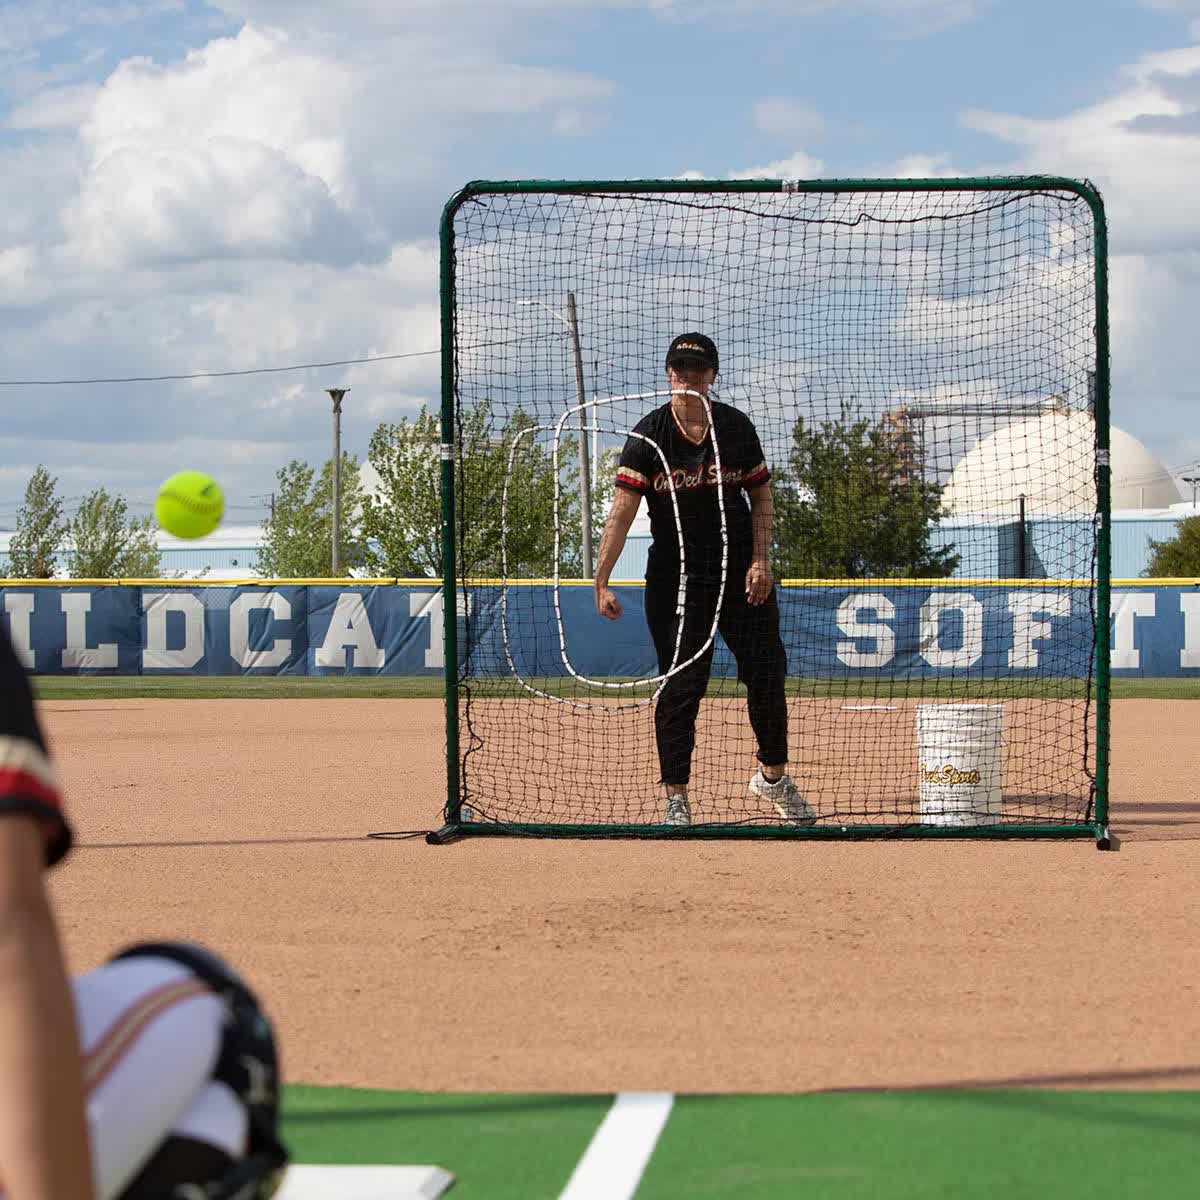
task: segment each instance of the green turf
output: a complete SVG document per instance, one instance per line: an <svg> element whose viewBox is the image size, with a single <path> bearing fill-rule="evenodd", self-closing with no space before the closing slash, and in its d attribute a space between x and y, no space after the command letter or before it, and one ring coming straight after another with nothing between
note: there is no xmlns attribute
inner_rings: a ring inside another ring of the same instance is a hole
<svg viewBox="0 0 1200 1200"><path fill-rule="evenodd" d="M950 1200L966 1197L1011 1200L1175 1200L1200 1195L1200 1155L1196 1154L1200 1092L973 1090L678 1098L634 1200L772 1200L794 1196L810 1200ZM419 1093L291 1086L284 1093L284 1136L296 1162L339 1164L424 1164L445 1167L457 1177L454 1200L556 1200L612 1102L610 1096Z"/></svg>
<svg viewBox="0 0 1200 1200"><path fill-rule="evenodd" d="M285 1090L283 1113L284 1136L295 1162L325 1164L418 1164L444 1167L456 1176L453 1200L556 1200L612 1102L611 1096L412 1093L293 1085Z"/></svg>
<svg viewBox="0 0 1200 1200"><path fill-rule="evenodd" d="M635 1200L772 1200L789 1195L811 1200L953 1200L963 1197L1074 1200L1173 1200L1200 1195L1200 1092L1073 1092L1001 1091L818 1094L795 1096L680 1098L643 1178Z"/></svg>
<svg viewBox="0 0 1200 1200"><path fill-rule="evenodd" d="M33 676L34 692L43 699L173 698L177 699L274 698L443 698L443 680L437 676L104 676ZM953 698L970 699L1008 699L1026 697L1061 699L1083 699L1083 680L1063 680L988 682L949 679L873 680L792 680L788 681L791 695L838 697L876 703L889 699ZM1200 678L1140 679L1113 679L1114 699L1200 699ZM528 698L530 693L508 678L472 681L472 694L481 698ZM571 679L558 678L533 681L541 690L563 695L597 695ZM737 696L745 693L733 680L715 681L710 695ZM617 701L647 694L647 687L612 695Z"/></svg>

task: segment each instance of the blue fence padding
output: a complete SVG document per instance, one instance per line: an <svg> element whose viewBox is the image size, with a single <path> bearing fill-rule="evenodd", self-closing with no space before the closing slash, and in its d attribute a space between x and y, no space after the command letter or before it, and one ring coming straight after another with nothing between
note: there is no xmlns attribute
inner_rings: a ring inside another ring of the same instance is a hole
<svg viewBox="0 0 1200 1200"><path fill-rule="evenodd" d="M1021 631L1007 605L1019 593L997 588L963 589L896 588L872 590L803 587L780 589L781 620L790 673L811 678L884 671L917 677L970 672L989 677L1005 674L1080 676L1088 674L1091 618L1084 589L1052 589L1055 602L1066 606L1062 616L1044 618L1035 604L1018 605L1031 611L1022 628L1034 632L1029 622L1045 622L1049 637L1035 636L1021 659L1032 666L1016 666L1009 660ZM641 586L615 588L626 614L616 623L596 615L590 589L562 589L560 602L566 657L577 674L647 677L657 668L643 613ZM568 670L560 644L559 625L549 589L510 590L508 647L516 671L523 676L567 674ZM470 664L472 674L509 674L496 595L489 589L480 589L475 598L477 650ZM712 673L733 677L737 667L723 642L717 642ZM921 620L932 593L938 616ZM514 607L513 593L528 592ZM521 634L529 630L539 631L536 639Z"/></svg>
<svg viewBox="0 0 1200 1200"><path fill-rule="evenodd" d="M442 589L432 580L428 585L120 586L0 587L0 609L24 664L39 674L327 675L332 674L440 675L443 671ZM918 678L947 675L1084 676L1089 673L1090 592L1085 588L1044 586L1033 580L1020 587L931 586L883 587L822 586L779 589L790 673L810 677L850 676L882 672ZM657 667L643 614L641 585L620 585L616 590L626 613L615 623L596 615L591 588L547 585L510 586L505 600L498 586L473 586L458 605L459 640L474 676L650 676ZM1114 676L1180 677L1200 675L1200 587L1150 584L1113 589L1112 664ZM736 668L723 642L717 641L713 672L732 676Z"/></svg>

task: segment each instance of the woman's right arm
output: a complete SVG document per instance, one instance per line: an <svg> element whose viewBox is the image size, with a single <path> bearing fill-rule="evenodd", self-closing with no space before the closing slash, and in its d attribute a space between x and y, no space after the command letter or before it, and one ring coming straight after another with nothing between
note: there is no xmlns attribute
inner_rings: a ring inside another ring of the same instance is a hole
<svg viewBox="0 0 1200 1200"><path fill-rule="evenodd" d="M636 515L641 498L637 493L622 487L617 487L605 526L599 550L594 579L596 608L601 615L614 620L622 615L622 608L613 590L608 586L611 573L625 544L629 529Z"/></svg>
<svg viewBox="0 0 1200 1200"><path fill-rule="evenodd" d="M43 1200L90 1200L93 1194L92 1170L85 1116L81 1060L73 1001L57 930L43 882L44 847L36 819L20 814L0 816L0 1113L0 1186L9 1197L37 1197Z"/></svg>

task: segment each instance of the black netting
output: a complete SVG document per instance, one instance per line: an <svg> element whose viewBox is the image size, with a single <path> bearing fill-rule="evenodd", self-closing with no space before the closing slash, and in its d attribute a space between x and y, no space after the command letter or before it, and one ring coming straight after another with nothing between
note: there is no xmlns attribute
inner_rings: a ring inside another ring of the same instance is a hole
<svg viewBox="0 0 1200 1200"><path fill-rule="evenodd" d="M652 824L664 819L663 781L688 784L694 823L778 823L785 818L747 787L761 757L787 756L789 772L820 825L1075 823L1091 818L1095 759L1096 391L1096 229L1087 199L1074 191L1013 186L1006 190L506 193L469 195L453 214L453 238L462 799L473 820L574 826ZM641 507L612 574L625 615L617 622L596 615L585 571L582 441L590 478L593 555L598 556L618 470ZM672 401L663 361L670 339L689 330L708 334L720 350L715 386ZM774 507L770 557L778 615L744 601L763 463Z"/></svg>

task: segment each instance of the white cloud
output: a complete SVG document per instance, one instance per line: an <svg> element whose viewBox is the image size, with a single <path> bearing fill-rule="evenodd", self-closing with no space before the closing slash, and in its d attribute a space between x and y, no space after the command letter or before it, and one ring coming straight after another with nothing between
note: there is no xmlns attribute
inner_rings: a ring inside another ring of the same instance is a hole
<svg viewBox="0 0 1200 1200"><path fill-rule="evenodd" d="M157 14L182 11L184 5L183 0L125 0L115 3L89 2L85 0L24 0L19 4L0 6L0 55L16 55L47 41L89 28L110 29L140 21Z"/></svg>
<svg viewBox="0 0 1200 1200"><path fill-rule="evenodd" d="M64 198L77 185L82 166L79 148L71 139L53 138L0 149L0 176L10 181L20 181L20 186L8 186L0 213L0 246L31 243L46 247L60 236L58 215Z"/></svg>
<svg viewBox="0 0 1200 1200"><path fill-rule="evenodd" d="M246 24L234 37L220 38L169 67L137 58L123 63L91 98L79 139L87 160L80 192L65 208L66 262L74 266L111 268L132 263L246 256L344 262L380 257L396 227L396 195L414 178L438 177L447 142L443 130L467 119L479 128L506 118L539 120L552 132L577 135L596 127L599 117L589 108L612 93L607 81L567 71L504 63L467 48L451 53L441 42L412 39L360 44L353 54L332 54L317 42ZM59 126L62 107L45 95L28 103L17 115L26 126Z"/></svg>
<svg viewBox="0 0 1200 1200"><path fill-rule="evenodd" d="M0 341L7 379L125 375L131 365L147 375L182 373L212 367L260 368L409 351L436 350L439 343L436 245L398 246L382 264L340 269L313 264L279 264L266 271L249 262L127 272L112 295L76 298L34 311ZM343 420L346 446L361 449L378 420L394 418L438 397L439 357L435 354L394 361L281 374L76 388L39 388L22 393L29 403L7 408L4 434L14 440L6 460L29 467L45 460L77 491L99 479L131 496L148 486L163 461L203 463L233 491L267 491L273 470L292 457L318 461L328 455L328 386L351 386ZM25 264L0 254L0 288Z"/></svg>
<svg viewBox="0 0 1200 1200"><path fill-rule="evenodd" d="M788 157L757 166L730 169L715 175L711 172L696 168L690 168L675 174L671 178L683 181L693 181L718 178L733 180L776 179L782 180L820 178L824 168L822 161L801 151L797 151Z"/></svg>
<svg viewBox="0 0 1200 1200"><path fill-rule="evenodd" d="M519 14L551 13L563 10L644 10L665 21L684 22L713 21L740 24L769 17L781 20L798 20L832 12L865 13L885 23L888 31L916 35L929 34L975 18L996 0L510 0L502 5L492 0L344 0L333 6L322 0L209 0L230 17L256 22L311 26L334 31L367 26L381 30L436 28L451 20L456 25L511 36L519 24L512 19Z"/></svg>
<svg viewBox="0 0 1200 1200"><path fill-rule="evenodd" d="M781 18L800 18L838 10L863 12L887 22L892 30L916 36L930 34L975 18L992 0L643 0L650 10L664 17L687 20L742 19L771 15Z"/></svg>
<svg viewBox="0 0 1200 1200"><path fill-rule="evenodd" d="M970 112L964 118L970 128L990 133L1015 148L1016 156L1006 170L1088 176L1098 184L1105 201L1110 239L1110 321L1112 334L1114 422L1128 426L1165 460L1179 461L1182 410L1197 403L1192 356L1194 314L1200 306L1200 211L1191 199L1200 185L1200 46L1190 46L1143 56L1122 71L1113 93L1098 103L1052 119L1031 119L1011 114Z"/></svg>
<svg viewBox="0 0 1200 1200"><path fill-rule="evenodd" d="M1123 71L1118 90L1100 102L1053 119L1035 119L993 112L969 111L962 117L968 128L991 134L1017 148L1014 170L1089 177L1099 185L1105 197L1116 249L1150 251L1200 245L1200 212L1190 198L1200 178L1200 130L1192 119L1200 110L1200 45L1146 56Z"/></svg>
<svg viewBox="0 0 1200 1200"><path fill-rule="evenodd" d="M424 238L447 191L447 161L498 136L573 137L604 127L615 92L600 55L589 72L555 66L542 14L638 8L665 21L801 19L818 12L853 14L880 35L927 32L977 16L986 5L965 0L674 0L488 0L221 0L219 8L245 25L176 61L129 60L91 91L69 75L28 95L10 112L8 127L29 139L0 149L0 171L17 180L0 212L0 289L6 308L0 343L6 378L181 372L212 367L260 367L438 347L437 249ZM1105 189L1118 255L1113 262L1113 321L1118 371L1162 392L1190 372L1188 314L1197 309L1197 218L1185 201L1200 165L1189 121L1199 108L1200 52L1184 48L1131 66L1107 102L1046 122L1008 114L972 114L967 121L1002 138L1009 170L1041 169L1097 176ZM81 449L68 455L73 481L95 483L104 461L129 486L169 449L227 472L234 490L290 457L322 457L330 424L323 386L348 385L346 442L438 395L437 356L303 373L86 390L38 390L9 422L11 461L47 453L67 427ZM824 119L800 97L766 96L753 110L759 128L782 140L772 162L723 172L726 178L819 178L833 169L804 149L820 135ZM884 176L961 174L947 156L900 145ZM54 36L83 8L63 2L32 4L44 36ZM29 54L32 40L2 44L7 27L0 16L0 54ZM123 6L149 13L154 2Z"/></svg>
<svg viewBox="0 0 1200 1200"><path fill-rule="evenodd" d="M953 166L947 153L926 153L924 154L911 154L871 172L881 178L907 179L912 178L951 178L969 173Z"/></svg>
<svg viewBox="0 0 1200 1200"><path fill-rule="evenodd" d="M1 353L5 379L184 374L205 369L247 369L438 349L438 251L426 239L449 188L445 160L467 141L521 128L575 137L601 125L612 85L599 75L512 61L478 29L460 27L431 5L424 28L391 5L359 4L365 25L347 22L351 3L311 8L339 30L306 29L301 1L274 7L295 33L252 22L169 63L130 58L94 87L61 85L69 76L41 70L41 85L9 112L8 128L26 140L0 148L0 171L22 185L11 189L0 217ZM102 475L119 488L167 457L191 454L228 472L230 488L264 475L264 464L325 455L328 428L323 386L348 385L346 445L363 447L371 427L438 397L437 354L308 372L120 386L39 388L9 412L4 432L22 446L9 463L60 462L73 480ZM38 38L65 35L74 6L44 4L35 10ZM91 454L51 453L65 430ZM22 52L36 59L33 35ZM164 6L145 0L141 15Z"/></svg>
<svg viewBox="0 0 1200 1200"><path fill-rule="evenodd" d="M98 92L79 134L88 162L80 193L67 207L64 220L68 235L67 262L86 268L113 268L136 262L175 261L239 255L342 258L364 254L364 236L346 217L354 199L340 127L356 86L351 73L289 44L285 37L245 27L235 38L218 39L171 68L136 59L123 63Z"/></svg>
<svg viewBox="0 0 1200 1200"><path fill-rule="evenodd" d="M0 297L7 297L19 302L27 293L30 283L34 279L38 258L37 247L25 244L10 246L0 251Z"/></svg>
<svg viewBox="0 0 1200 1200"><path fill-rule="evenodd" d="M825 120L817 110L798 101L784 97L768 97L757 101L752 110L752 121L760 131L796 144L819 140L825 132Z"/></svg>
<svg viewBox="0 0 1200 1200"><path fill-rule="evenodd" d="M735 180L765 178L790 179L809 179L819 177L823 171L823 162L801 151L797 152L786 158L772 161L764 165L731 171L728 177Z"/></svg>
<svg viewBox="0 0 1200 1200"><path fill-rule="evenodd" d="M4 123L7 128L20 131L56 132L77 130L93 108L98 92L97 86L92 84L67 84L43 88L29 99L13 108Z"/></svg>

